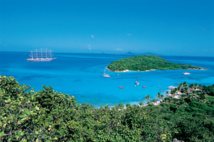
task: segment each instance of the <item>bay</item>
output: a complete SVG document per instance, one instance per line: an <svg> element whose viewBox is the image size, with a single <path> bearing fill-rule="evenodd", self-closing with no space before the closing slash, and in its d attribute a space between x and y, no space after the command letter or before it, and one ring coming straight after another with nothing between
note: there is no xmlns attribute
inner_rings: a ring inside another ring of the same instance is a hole
<svg viewBox="0 0 214 142"><path fill-rule="evenodd" d="M103 73L106 67L113 61L119 59L133 56L134 55L116 54L97 54L75 53L55 53L56 59L50 62L28 62L25 60L29 57L29 53L19 52L0 52L0 75L14 76L19 83L29 85L37 91L43 89L42 85L49 85L53 87L55 91L61 92L73 96L77 99L78 103L82 103L86 102L91 104L96 107L104 106L107 104L110 106L121 103L139 104L140 102L145 100L145 96L149 94L151 99L155 99L158 92L165 93L170 85L176 86L176 83L181 83L185 81L188 83L198 83L206 85L210 85L214 84L214 57L194 57L172 56L160 56L169 61L177 63L189 64L205 68L208 70L171 70L143 72L136 72L132 71L123 73L111 72L107 70L104 72L112 76L108 78L103 77ZM137 79L141 83L137 86L135 86L135 82ZM191 73L191 75L182 75L186 71ZM123 85L124 89L118 88ZM146 88L141 87L146 85Z"/></svg>

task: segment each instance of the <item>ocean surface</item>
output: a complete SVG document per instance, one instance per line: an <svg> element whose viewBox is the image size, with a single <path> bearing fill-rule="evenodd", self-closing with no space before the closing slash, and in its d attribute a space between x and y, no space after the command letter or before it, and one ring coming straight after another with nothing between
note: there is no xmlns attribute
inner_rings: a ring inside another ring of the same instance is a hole
<svg viewBox="0 0 214 142"><path fill-rule="evenodd" d="M160 56L171 62L189 64L205 68L208 70L169 70L161 71L139 72L135 72L133 71L124 73L112 72L105 70L108 64L115 60L127 57L130 57L134 55L130 55L98 54L56 53L55 54L56 59L50 62L28 62L25 60L29 57L29 53L19 52L20 53L10 52L0 52L0 74L7 76L14 76L19 83L29 85L37 91L43 89L42 85L49 85L53 87L55 91L61 92L73 96L77 99L78 103L82 103L86 102L91 104L96 107L105 106L107 103L110 107L116 104L123 103L138 104L143 101L146 95L149 94L151 99L155 99L159 91L163 95L170 85L177 86L176 83L181 83L185 81L188 83L198 83L206 85L210 85L214 84L214 57L186 57L164 56ZM111 76L110 78L103 77L103 71ZM135 82L137 79L141 83L135 87ZM191 73L191 75L182 75L186 71ZM118 87L123 85L124 89ZM146 88L141 87L146 85Z"/></svg>

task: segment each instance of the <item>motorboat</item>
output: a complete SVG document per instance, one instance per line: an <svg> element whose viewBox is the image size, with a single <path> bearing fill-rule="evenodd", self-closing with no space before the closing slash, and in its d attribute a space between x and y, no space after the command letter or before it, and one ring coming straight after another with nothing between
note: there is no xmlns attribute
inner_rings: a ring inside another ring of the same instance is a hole
<svg viewBox="0 0 214 142"><path fill-rule="evenodd" d="M106 74L104 74L103 77L110 77L110 75Z"/></svg>
<svg viewBox="0 0 214 142"><path fill-rule="evenodd" d="M136 81L135 85L139 85L139 83L140 82Z"/></svg>
<svg viewBox="0 0 214 142"><path fill-rule="evenodd" d="M186 75L190 75L190 73L189 72L185 72L182 74Z"/></svg>

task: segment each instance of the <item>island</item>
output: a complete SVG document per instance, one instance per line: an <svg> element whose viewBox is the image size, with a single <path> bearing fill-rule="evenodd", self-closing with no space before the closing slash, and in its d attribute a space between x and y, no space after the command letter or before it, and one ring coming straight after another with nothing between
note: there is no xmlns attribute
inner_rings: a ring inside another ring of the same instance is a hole
<svg viewBox="0 0 214 142"><path fill-rule="evenodd" d="M148 71L161 70L178 69L198 69L203 70L203 68L194 66L192 65L175 63L169 62L166 60L158 56L152 55L138 55L140 56L135 56L127 58L125 58L114 61L108 65L108 69L111 71L117 71L124 72L132 70L130 71Z"/></svg>

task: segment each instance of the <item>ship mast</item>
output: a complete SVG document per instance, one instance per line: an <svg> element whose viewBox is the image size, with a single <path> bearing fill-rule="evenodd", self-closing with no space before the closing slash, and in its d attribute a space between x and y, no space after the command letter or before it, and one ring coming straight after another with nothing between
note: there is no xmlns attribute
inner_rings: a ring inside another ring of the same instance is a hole
<svg viewBox="0 0 214 142"><path fill-rule="evenodd" d="M37 48L36 50L36 57L38 60Z"/></svg>
<svg viewBox="0 0 214 142"><path fill-rule="evenodd" d="M31 50L31 56L33 60L33 52Z"/></svg>
<svg viewBox="0 0 214 142"><path fill-rule="evenodd" d="M51 49L50 51L50 58L52 58Z"/></svg>
<svg viewBox="0 0 214 142"><path fill-rule="evenodd" d="M41 50L41 58L43 58L42 51L42 47Z"/></svg>
<svg viewBox="0 0 214 142"><path fill-rule="evenodd" d="M47 55L47 47L46 50L46 60L48 58Z"/></svg>

